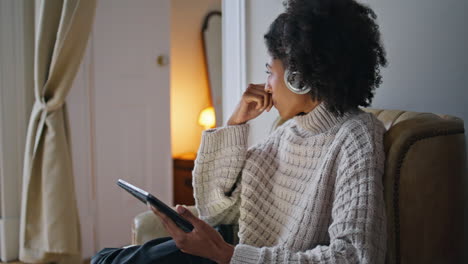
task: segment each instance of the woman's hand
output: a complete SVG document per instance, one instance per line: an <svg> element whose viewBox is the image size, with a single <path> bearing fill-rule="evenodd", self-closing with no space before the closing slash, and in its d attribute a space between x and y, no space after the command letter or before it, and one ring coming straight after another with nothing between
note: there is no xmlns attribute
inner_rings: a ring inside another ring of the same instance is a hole
<svg viewBox="0 0 468 264"><path fill-rule="evenodd" d="M255 118L265 111L270 111L273 105L271 94L265 91L265 84L250 84L242 96L241 100L228 121L227 125L234 125L243 124L250 120Z"/></svg>
<svg viewBox="0 0 468 264"><path fill-rule="evenodd" d="M188 210L185 207L178 205L176 209L178 213L192 224L194 228L190 233L186 233L175 224L170 218L153 207L149 206L152 211L161 218L163 225L175 242L177 246L182 252L210 259L218 263L229 263L234 252L234 246L227 243L223 238L216 230L200 219L195 216Z"/></svg>

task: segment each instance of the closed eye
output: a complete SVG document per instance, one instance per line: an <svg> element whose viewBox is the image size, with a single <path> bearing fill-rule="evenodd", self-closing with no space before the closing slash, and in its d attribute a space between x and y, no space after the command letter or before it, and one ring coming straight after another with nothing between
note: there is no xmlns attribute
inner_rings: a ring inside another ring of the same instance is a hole
<svg viewBox="0 0 468 264"><path fill-rule="evenodd" d="M265 64L266 70L265 72L269 75L271 74L270 68L272 67L267 63Z"/></svg>

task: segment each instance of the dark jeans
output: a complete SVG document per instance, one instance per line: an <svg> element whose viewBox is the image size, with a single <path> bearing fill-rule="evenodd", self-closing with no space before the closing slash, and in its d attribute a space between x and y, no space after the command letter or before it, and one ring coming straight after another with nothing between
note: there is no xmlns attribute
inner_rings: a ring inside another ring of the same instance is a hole
<svg viewBox="0 0 468 264"><path fill-rule="evenodd" d="M176 246L174 241L169 237L153 239L142 245L139 245L126 248L106 248L97 253L91 260L91 264L145 264L168 263L210 264L215 263L211 260L181 252ZM224 225L216 227L226 242L231 243L233 242L233 234L232 226L227 226Z"/></svg>

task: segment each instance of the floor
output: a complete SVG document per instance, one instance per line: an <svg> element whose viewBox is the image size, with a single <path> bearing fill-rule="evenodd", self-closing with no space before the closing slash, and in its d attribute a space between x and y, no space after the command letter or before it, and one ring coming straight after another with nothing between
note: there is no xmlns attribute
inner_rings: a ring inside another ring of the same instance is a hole
<svg viewBox="0 0 468 264"><path fill-rule="evenodd" d="M25 263L14 261L16 262L0 262L0 264L23 264ZM84 260L83 263L84 264L88 264L90 263L90 259L86 259L88 260Z"/></svg>

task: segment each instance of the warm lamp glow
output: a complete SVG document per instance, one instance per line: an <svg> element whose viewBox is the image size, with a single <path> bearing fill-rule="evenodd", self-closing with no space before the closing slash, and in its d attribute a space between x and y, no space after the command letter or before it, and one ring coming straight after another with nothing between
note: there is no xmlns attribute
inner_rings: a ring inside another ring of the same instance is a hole
<svg viewBox="0 0 468 264"><path fill-rule="evenodd" d="M216 121L215 116L215 112L213 107L208 107L204 109L200 112L198 123L206 129L212 128L215 127Z"/></svg>

